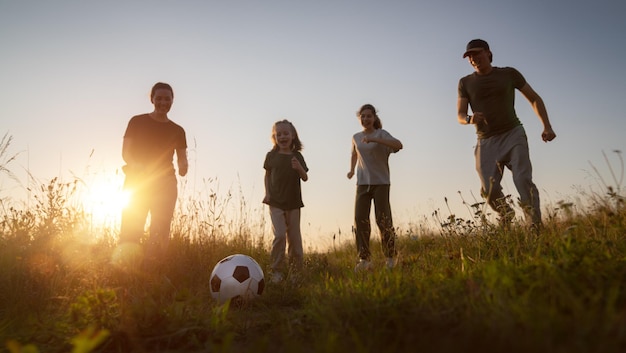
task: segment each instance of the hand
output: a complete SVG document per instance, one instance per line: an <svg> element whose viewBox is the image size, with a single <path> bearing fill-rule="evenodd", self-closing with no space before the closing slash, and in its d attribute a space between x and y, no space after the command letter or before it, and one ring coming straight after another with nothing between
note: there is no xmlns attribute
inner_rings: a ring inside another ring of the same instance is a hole
<svg viewBox="0 0 626 353"><path fill-rule="evenodd" d="M364 136L361 141L364 143L377 142L374 140L376 139L369 136Z"/></svg>
<svg viewBox="0 0 626 353"><path fill-rule="evenodd" d="M300 163L296 157L294 155L291 160L291 165L293 169L298 170L302 169L302 167Z"/></svg>
<svg viewBox="0 0 626 353"><path fill-rule="evenodd" d="M354 171L349 171L347 174L347 178L350 179L353 177L354 173Z"/></svg>
<svg viewBox="0 0 626 353"><path fill-rule="evenodd" d="M542 133L542 139L544 142L548 142L553 140L556 136L556 135L550 126L547 129L546 127Z"/></svg>

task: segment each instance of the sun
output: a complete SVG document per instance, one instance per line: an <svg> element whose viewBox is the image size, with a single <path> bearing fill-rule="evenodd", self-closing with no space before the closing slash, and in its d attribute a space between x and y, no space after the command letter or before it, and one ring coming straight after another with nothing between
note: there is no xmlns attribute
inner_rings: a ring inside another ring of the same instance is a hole
<svg viewBox="0 0 626 353"><path fill-rule="evenodd" d="M115 178L102 178L96 179L90 182L82 199L84 208L87 214L90 218L91 223L95 226L104 227L117 227L120 221L122 211L129 201L129 193L122 188L122 181Z"/></svg>

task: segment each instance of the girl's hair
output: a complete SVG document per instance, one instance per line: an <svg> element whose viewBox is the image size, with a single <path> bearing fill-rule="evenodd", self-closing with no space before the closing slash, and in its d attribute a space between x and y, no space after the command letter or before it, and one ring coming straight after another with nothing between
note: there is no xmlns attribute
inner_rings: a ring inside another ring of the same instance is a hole
<svg viewBox="0 0 626 353"><path fill-rule="evenodd" d="M174 93L172 88L169 84L161 82L158 82L152 87L151 92L151 96L150 94L151 99L153 99L155 95L157 90L161 89L165 89L170 91L172 95L172 99L174 97Z"/></svg>
<svg viewBox="0 0 626 353"><path fill-rule="evenodd" d="M285 120L278 121L273 124L272 131L271 139L273 143L273 147L272 150L277 150L279 149L276 138L276 127L280 124L285 124L289 126L291 130L293 137L291 147L291 151L302 151L303 145L298 136L298 134L293 124L289 120L283 119Z"/></svg>
<svg viewBox="0 0 626 353"><path fill-rule="evenodd" d="M365 105L361 106L357 113L357 117L360 117L364 110L371 110L375 118L375 120L373 126L376 129L381 129L382 127L382 123L377 113L377 111L375 107L371 104L363 104Z"/></svg>

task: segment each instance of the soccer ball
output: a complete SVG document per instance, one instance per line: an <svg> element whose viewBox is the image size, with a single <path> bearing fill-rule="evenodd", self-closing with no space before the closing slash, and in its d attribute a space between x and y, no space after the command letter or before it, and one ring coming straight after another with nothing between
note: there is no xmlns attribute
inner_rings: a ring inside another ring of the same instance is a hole
<svg viewBox="0 0 626 353"><path fill-rule="evenodd" d="M210 276L210 289L212 297L221 305L230 299L237 301L243 300L244 301L253 299L261 295L264 289L265 284L263 271L258 263L252 258L246 255L240 254L234 254L223 259L216 264Z"/></svg>

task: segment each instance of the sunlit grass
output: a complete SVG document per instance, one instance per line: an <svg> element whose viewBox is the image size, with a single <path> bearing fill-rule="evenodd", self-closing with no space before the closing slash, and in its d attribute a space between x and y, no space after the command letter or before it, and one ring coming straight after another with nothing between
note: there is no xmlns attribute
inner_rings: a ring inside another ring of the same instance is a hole
<svg viewBox="0 0 626 353"><path fill-rule="evenodd" d="M269 244L261 209L249 206L240 191L220 190L218 180L206 179L200 190L179 200L169 253L155 267L142 267L142 248L119 248L116 228L94 232L93 219L82 203L73 202L73 193L81 193L84 182L64 182L54 179L34 189L28 209L6 207L0 220L0 344L13 352L196 352L562 352L622 352L626 346L626 210L618 172L618 177L580 195L584 202L563 201L547 207L544 231L537 236L518 221L504 230L483 216L488 212L480 203L468 202L466 218L443 211L432 212L440 227L434 231L415 222L407 229L398 229L399 265L391 271L384 269L382 254L374 252L374 271L354 274L354 248L351 239L319 251L306 251L304 268L297 279L267 286L261 298L238 306L218 306L211 298L208 285L212 267L221 259L236 252L253 256L266 270L269 263Z"/></svg>

